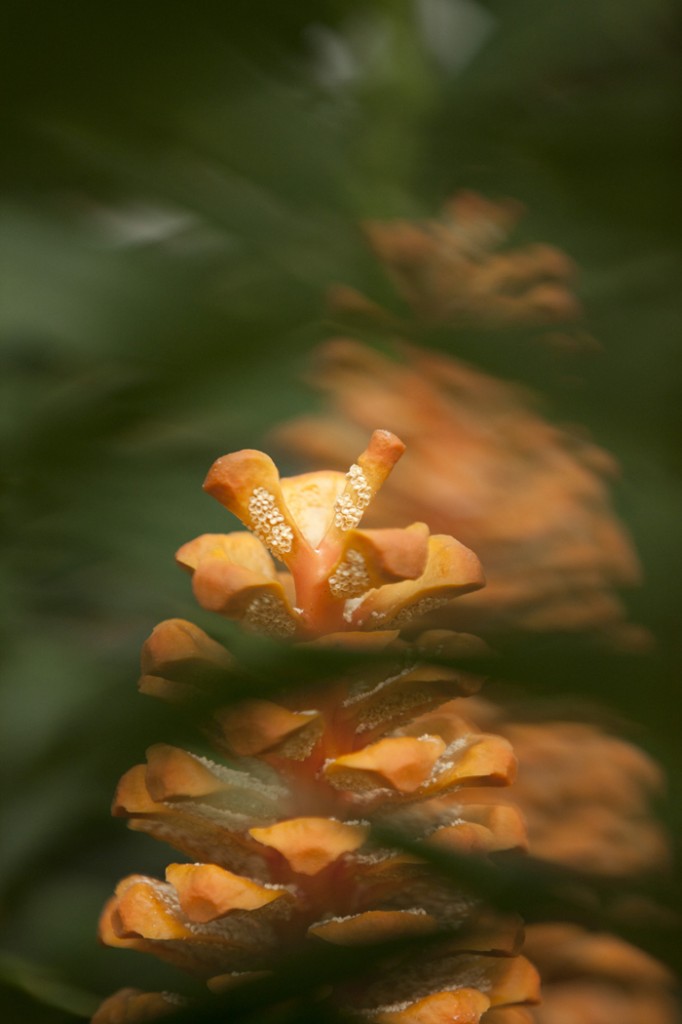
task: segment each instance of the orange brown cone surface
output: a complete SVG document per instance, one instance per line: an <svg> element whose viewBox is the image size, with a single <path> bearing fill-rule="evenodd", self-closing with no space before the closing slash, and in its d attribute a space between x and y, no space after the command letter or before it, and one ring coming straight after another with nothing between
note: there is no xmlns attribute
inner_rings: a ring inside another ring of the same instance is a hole
<svg viewBox="0 0 682 1024"><path fill-rule="evenodd" d="M106 944L152 954L221 988L232 975L274 970L285 948L368 945L427 937L434 953L400 969L400 1006L388 1003L374 983L337 988L331 999L378 1022L477 1020L496 1007L518 1006L538 999L534 969L519 956L519 921L495 916L467 892L436 877L418 854L419 844L488 857L526 845L523 822L515 808L462 800L467 788L508 786L517 764L506 739L480 731L451 701L476 690L475 659L485 648L472 636L448 631L414 632L423 613L484 585L477 556L446 534L432 536L422 521L404 528L365 530L360 522L404 450L403 444L389 431L377 431L346 474L325 471L282 480L269 457L251 450L220 459L210 471L205 488L244 522L250 533L204 535L180 548L177 559L192 574L193 590L204 607L280 639L346 648L372 656L325 685L295 685L272 696L229 702L235 666L229 653L198 627L178 619L158 625L143 648L141 691L175 702L209 699L203 729L217 752L216 759L160 743L148 748L146 762L127 771L119 785L112 810L133 828L168 843L190 860L169 864L164 881L137 874L122 880L101 916L100 937ZM117 996L102 1024L123 1006L127 1015L165 1010L158 997ZM384 845L373 834L373 824L407 835L418 847L414 855ZM437 664L442 656L455 656L462 669ZM392 977L395 957L380 968Z"/></svg>
<svg viewBox="0 0 682 1024"><path fill-rule="evenodd" d="M461 191L447 201L439 217L422 220L367 221L363 227L370 247L408 310L402 321L353 288L336 284L327 292L331 313L353 324L402 331L414 325L496 328L516 326L547 327L572 321L580 314L580 305L573 291L576 267L563 251L543 243L514 248L501 248L525 211L520 203L510 199L492 201L472 191Z"/></svg>
<svg viewBox="0 0 682 1024"><path fill-rule="evenodd" d="M392 359L349 338L329 341L319 352L312 375L313 383L329 396L330 411L318 417L301 419L277 429L278 443L310 462L342 467L346 463L377 414L403 434L409 447L399 471L388 481L368 512L368 524L397 527L418 519L444 535L453 535L480 556L486 571L486 588L466 595L455 604L424 604L430 620L446 627L495 634L517 631L591 634L629 649L648 642L645 632L627 621L619 591L640 582L640 569L632 542L614 513L608 486L618 470L613 458L574 430L562 429L540 415L536 398L515 384L504 382L456 359L406 345Z"/></svg>

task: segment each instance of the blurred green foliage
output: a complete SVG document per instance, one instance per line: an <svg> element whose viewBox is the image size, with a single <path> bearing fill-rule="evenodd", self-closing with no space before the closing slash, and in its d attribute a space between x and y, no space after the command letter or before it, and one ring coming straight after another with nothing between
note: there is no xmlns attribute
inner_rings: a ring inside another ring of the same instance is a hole
<svg viewBox="0 0 682 1024"><path fill-rule="evenodd" d="M643 554L647 584L631 601L633 615L656 632L660 648L649 657L609 659L544 640L508 655L508 675L538 693L596 695L638 723L636 737L665 762L679 806L681 767L674 723L680 664L680 574L672 570L682 503L676 431L679 424L680 226L678 142L680 25L674 0L396 0L316 2L96 4L9 1L4 14L2 89L9 111L0 161L3 287L0 321L0 434L5 463L5 557L0 759L6 784L0 876L7 1020L54 1023L89 1013L89 998L125 984L178 987L172 972L133 955L97 949L94 936L98 911L116 879L131 870L162 871L166 852L107 819L107 806L117 777L151 742L179 734L174 715L135 694L137 650L153 623L172 614L198 618L185 577L172 566L175 547L200 532L225 529L225 513L200 492L203 474L217 454L261 442L269 427L315 401L299 383L308 351L325 336L321 297L330 281L345 281L387 301L389 292L364 248L357 224L362 217L429 214L458 186L522 199L530 211L516 238L559 244L579 262L588 327L603 344L603 353L578 359L545 352L531 333L442 332L430 342L544 390L553 416L584 423L624 464L616 501Z"/></svg>

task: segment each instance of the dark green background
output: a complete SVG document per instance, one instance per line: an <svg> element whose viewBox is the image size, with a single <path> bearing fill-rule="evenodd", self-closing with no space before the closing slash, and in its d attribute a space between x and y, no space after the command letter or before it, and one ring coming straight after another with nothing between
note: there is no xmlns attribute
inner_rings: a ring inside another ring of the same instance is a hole
<svg viewBox="0 0 682 1024"><path fill-rule="evenodd" d="M279 419L317 405L299 381L310 349L325 336L322 295L329 281L347 281L388 302L391 294L364 248L356 223L362 217L429 214L459 186L523 200L529 212L514 238L558 244L577 260L587 327L604 346L600 354L562 357L542 349L535 332L442 332L427 341L543 390L551 416L584 424L623 464L614 498L642 553L647 582L630 600L632 614L658 635L658 650L645 657L607 657L547 637L508 654L507 674L536 693L596 697L631 720L630 734L664 761L672 794L662 813L679 823L680 514L682 510L678 440L680 388L680 12L674 0L468 0L304 2L90 3L12 0L3 13L2 93L8 112L0 163L2 182L1 434L7 486L0 758L6 783L0 871L5 1018L49 1024L89 1013L92 998L127 983L175 986L172 973L138 956L97 948L94 937L97 912L117 879L128 871L162 871L167 851L107 818L115 780L154 741L171 739L180 729L172 714L135 693L138 647L155 622L172 614L197 618L186 578L173 566L174 549L200 532L225 528L224 512L200 492L203 475L216 455L259 442ZM657 936L656 949L672 952L673 938Z"/></svg>

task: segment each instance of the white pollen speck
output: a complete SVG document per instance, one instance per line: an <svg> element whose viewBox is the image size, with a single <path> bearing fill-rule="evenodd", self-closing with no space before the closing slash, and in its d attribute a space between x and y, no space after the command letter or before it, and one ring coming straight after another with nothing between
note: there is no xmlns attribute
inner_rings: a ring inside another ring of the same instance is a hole
<svg viewBox="0 0 682 1024"><path fill-rule="evenodd" d="M413 604L405 606L391 619L391 624L399 628L406 626L414 620L419 618L431 611L441 607L448 603L448 598L431 597L427 596L420 599Z"/></svg>
<svg viewBox="0 0 682 1024"><path fill-rule="evenodd" d="M253 492L248 505L248 509L251 520L251 527L256 536L271 549L277 557L290 552L293 542L293 532L291 528L286 522L273 494L263 487L258 487Z"/></svg>
<svg viewBox="0 0 682 1024"><path fill-rule="evenodd" d="M290 616L281 601L273 593L265 593L259 595L249 602L246 608L243 619L245 624L255 630L276 637L283 638L291 636L295 631L296 623Z"/></svg>
<svg viewBox="0 0 682 1024"><path fill-rule="evenodd" d="M363 594L371 587L371 583L364 558L361 553L353 549L349 549L346 553L345 558L340 562L335 571L329 578L329 587L332 594L335 598L353 598Z"/></svg>
<svg viewBox="0 0 682 1024"><path fill-rule="evenodd" d="M364 598L361 595L360 597L348 599L345 603L343 617L346 622L351 623L356 610L362 603Z"/></svg>
<svg viewBox="0 0 682 1024"><path fill-rule="evenodd" d="M353 464L346 475L347 483L345 491L336 500L334 507L334 523L337 528L345 532L357 526L360 521L365 510L371 502L373 492L361 467L357 464Z"/></svg>

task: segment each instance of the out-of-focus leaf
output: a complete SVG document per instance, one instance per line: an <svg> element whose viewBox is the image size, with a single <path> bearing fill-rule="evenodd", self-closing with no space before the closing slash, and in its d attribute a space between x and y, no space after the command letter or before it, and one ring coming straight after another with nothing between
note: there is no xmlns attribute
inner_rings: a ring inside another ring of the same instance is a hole
<svg viewBox="0 0 682 1024"><path fill-rule="evenodd" d="M89 1018L97 1007L99 999L92 994L62 981L56 973L47 968L33 964L3 951L0 955L0 978L4 983L21 990L37 1001L80 1018Z"/></svg>

